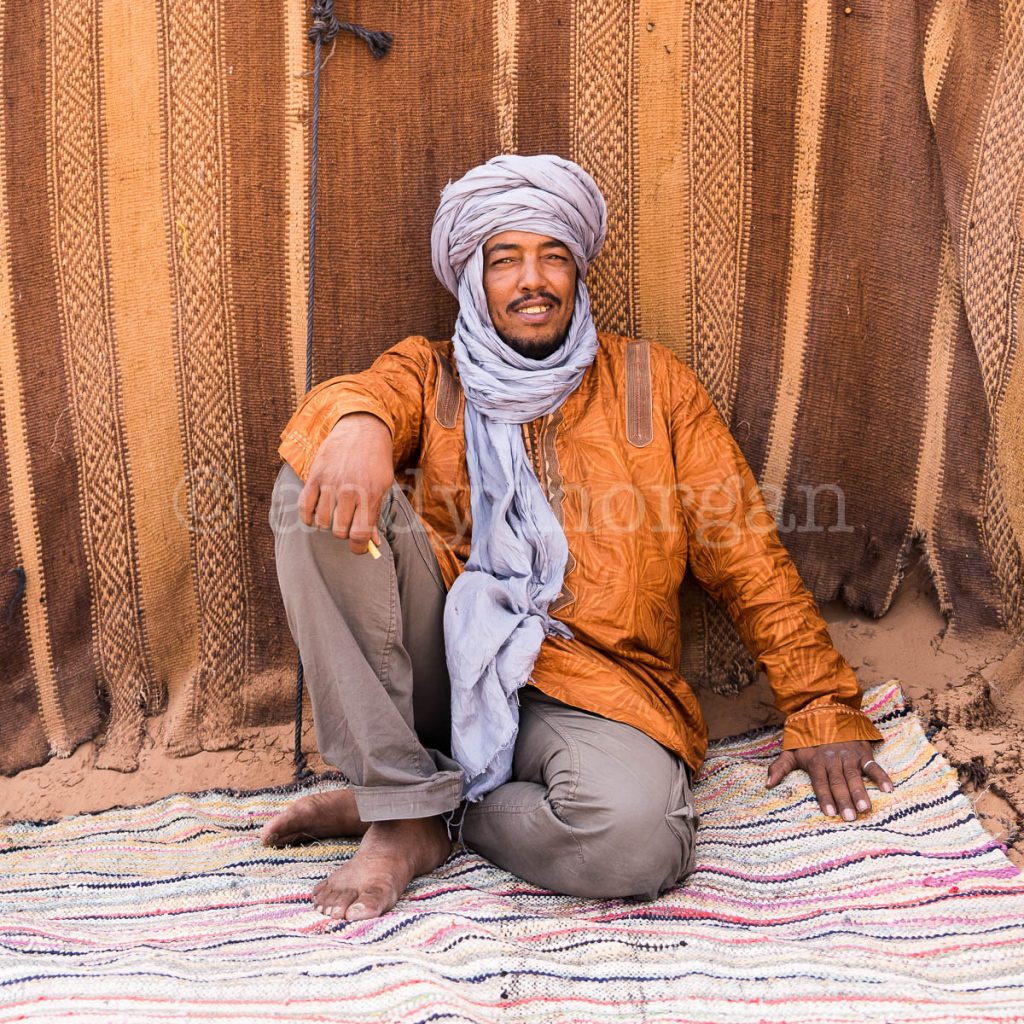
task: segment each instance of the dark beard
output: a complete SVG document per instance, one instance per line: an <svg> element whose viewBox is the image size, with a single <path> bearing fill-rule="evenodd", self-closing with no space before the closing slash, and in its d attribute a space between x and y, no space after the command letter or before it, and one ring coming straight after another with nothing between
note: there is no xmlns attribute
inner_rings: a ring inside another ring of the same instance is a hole
<svg viewBox="0 0 1024 1024"><path fill-rule="evenodd" d="M568 331L564 331L560 336L545 342L531 342L514 338L498 332L499 336L504 343L523 357L538 361L546 358L558 350L564 342Z"/></svg>

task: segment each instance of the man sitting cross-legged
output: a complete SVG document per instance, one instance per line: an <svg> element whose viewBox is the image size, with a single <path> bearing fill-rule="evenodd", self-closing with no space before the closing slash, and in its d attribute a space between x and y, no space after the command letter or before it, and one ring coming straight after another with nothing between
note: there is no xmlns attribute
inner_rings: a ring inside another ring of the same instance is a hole
<svg viewBox="0 0 1024 1024"><path fill-rule="evenodd" d="M785 718L784 752L769 769L768 786L798 767L808 771L823 813L851 820L871 808L863 777L892 788L869 745L881 737L860 710L860 689L790 561L743 456L695 375L662 346L595 332L584 278L605 234L605 203L587 172L558 157L504 156L475 169L444 190L432 232L434 270L461 303L451 342L410 337L379 357L368 371L329 380L309 393L285 430L271 512L282 595L312 698L319 750L353 783L349 789L301 798L265 826L263 841L276 846L318 837L364 835L356 855L315 888L312 901L325 915L357 921L391 909L413 877L434 870L448 856L453 825L470 847L537 886L584 897L656 896L692 869L696 824L690 782L705 753L706 731L696 699L681 674L678 590L687 567L726 609L769 680ZM371 540L382 557L366 556Z"/></svg>

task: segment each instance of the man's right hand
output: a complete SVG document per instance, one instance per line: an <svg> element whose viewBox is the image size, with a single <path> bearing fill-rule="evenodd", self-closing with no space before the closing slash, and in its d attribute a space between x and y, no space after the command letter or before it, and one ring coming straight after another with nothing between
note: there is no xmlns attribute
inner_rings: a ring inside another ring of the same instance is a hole
<svg viewBox="0 0 1024 1024"><path fill-rule="evenodd" d="M319 449L310 469L298 503L299 516L305 525L332 531L337 538L348 539L352 553L366 554L369 539L379 544L380 540L376 524L382 500L394 482L392 439L387 425L374 415L367 413L352 413L340 419Z"/></svg>

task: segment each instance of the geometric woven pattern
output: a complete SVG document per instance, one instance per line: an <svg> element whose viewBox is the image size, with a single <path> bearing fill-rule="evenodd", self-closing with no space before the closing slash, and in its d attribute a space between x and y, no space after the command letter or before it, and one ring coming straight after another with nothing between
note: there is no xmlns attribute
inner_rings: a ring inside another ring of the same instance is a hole
<svg viewBox="0 0 1024 1024"><path fill-rule="evenodd" d="M46 824L18 823L4 828L0 853L0 1021L303 1021L630 1022L642 1020L723 1022L1019 1021L1024 1003L1024 881L993 838L981 828L948 765L930 745L894 682L868 692L866 706L886 739L877 756L897 784L891 795L873 793L874 813L850 826L822 818L805 778L794 776L769 793L763 786L767 763L779 751L779 733L767 730L714 745L695 789L700 822L696 871L686 883L652 902L578 900L538 890L464 849L411 887L394 911L377 921L330 923L312 909L307 893L331 866L351 855L355 846L345 840L274 851L258 845L256 827L293 797L281 791L241 794L215 791Z"/></svg>

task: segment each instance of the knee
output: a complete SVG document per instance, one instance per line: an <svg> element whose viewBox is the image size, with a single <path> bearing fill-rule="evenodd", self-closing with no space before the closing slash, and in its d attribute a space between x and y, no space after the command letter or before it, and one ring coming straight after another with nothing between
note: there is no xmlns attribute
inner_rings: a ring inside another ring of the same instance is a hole
<svg viewBox="0 0 1024 1024"><path fill-rule="evenodd" d="M587 813L582 808L570 823L577 840L579 860L578 874L579 894L597 898L616 898L635 896L651 899L678 882L691 864L694 833L692 818L667 815L663 804L629 793Z"/></svg>
<svg viewBox="0 0 1024 1024"><path fill-rule="evenodd" d="M298 500L304 486L303 481L288 463L284 463L278 473L273 487L268 517L271 528L276 535L286 532L299 525L298 512Z"/></svg>

